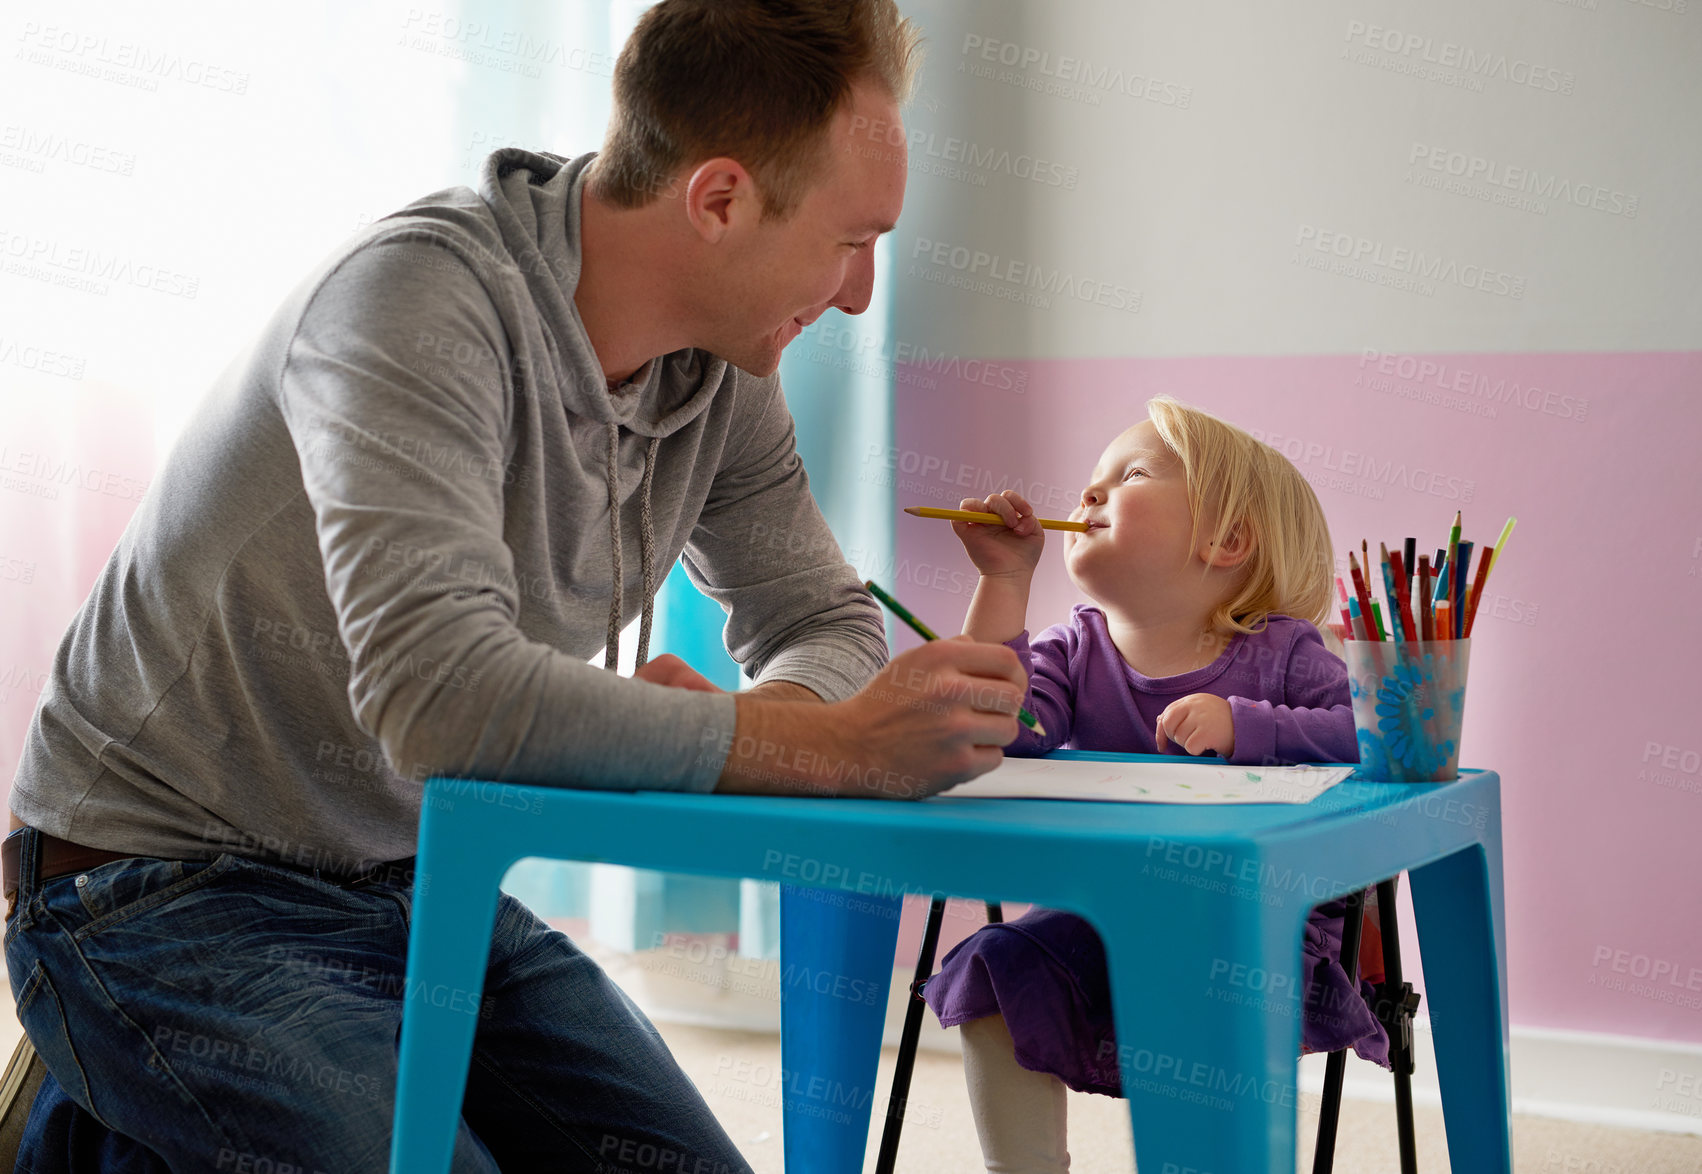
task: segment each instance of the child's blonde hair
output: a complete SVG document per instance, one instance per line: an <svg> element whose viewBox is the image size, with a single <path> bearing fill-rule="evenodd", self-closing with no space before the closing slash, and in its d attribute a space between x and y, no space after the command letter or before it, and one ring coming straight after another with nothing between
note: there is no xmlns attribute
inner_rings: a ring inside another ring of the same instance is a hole
<svg viewBox="0 0 1702 1174"><path fill-rule="evenodd" d="M1256 633L1272 612L1303 618L1322 628L1332 608L1333 548L1322 509L1311 486L1281 453L1242 430L1164 394L1148 401L1147 412L1161 439L1183 464L1194 529L1191 542L1197 544L1203 519L1212 523L1211 542L1222 545L1238 526L1252 543L1239 588L1215 610L1209 621L1213 628Z"/></svg>

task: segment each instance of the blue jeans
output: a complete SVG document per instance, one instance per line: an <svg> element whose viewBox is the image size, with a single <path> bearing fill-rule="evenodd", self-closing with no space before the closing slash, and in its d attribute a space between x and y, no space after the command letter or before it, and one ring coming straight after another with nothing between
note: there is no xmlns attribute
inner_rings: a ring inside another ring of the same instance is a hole
<svg viewBox="0 0 1702 1174"><path fill-rule="evenodd" d="M94 1120L80 1125L124 1135L162 1159L156 1169L264 1174L350 1174L387 1169L404 995L448 1001L479 1017L453 1166L456 1172L594 1171L598 1174L742 1174L748 1167L648 1020L590 958L507 895L500 898L483 993L407 990L405 964L411 905L411 870L390 865L343 884L228 854L206 862L131 858L35 884L35 833L25 833L17 911L5 928L6 960L21 1022L55 1081L44 1082L45 1098L67 1097ZM24 1154L19 1169L67 1169L55 1153Z"/></svg>

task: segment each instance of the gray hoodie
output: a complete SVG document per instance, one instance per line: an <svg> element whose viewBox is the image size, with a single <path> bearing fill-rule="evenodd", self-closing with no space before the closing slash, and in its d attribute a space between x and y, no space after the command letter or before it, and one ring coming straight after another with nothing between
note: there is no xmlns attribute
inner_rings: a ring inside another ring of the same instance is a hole
<svg viewBox="0 0 1702 1174"><path fill-rule="evenodd" d="M370 226L294 290L257 340L222 375L154 481L62 643L28 737L10 802L27 823L80 844L153 856L204 858L225 850L339 870L413 853L424 778L435 774L597 788L711 790L733 734L733 698L626 680L585 663L642 610L641 661L648 636L651 595L681 552L692 581L727 610L726 647L759 681L792 680L833 701L854 693L887 659L880 613L841 554L810 494L777 378L755 378L699 350L662 355L611 391L572 302L580 267L579 213L586 163L506 148L485 160L479 188L439 191Z"/></svg>

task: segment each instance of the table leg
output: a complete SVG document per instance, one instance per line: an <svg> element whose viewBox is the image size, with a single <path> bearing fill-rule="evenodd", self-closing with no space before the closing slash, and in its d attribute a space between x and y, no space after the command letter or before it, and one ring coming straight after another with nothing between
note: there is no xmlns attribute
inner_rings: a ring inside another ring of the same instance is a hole
<svg viewBox="0 0 1702 1174"><path fill-rule="evenodd" d="M1181 1174L1237 1174L1294 1171L1300 1014L1304 996L1300 947L1307 909L1288 894L1255 888L1215 894L1165 885L1138 893L1116 892L1117 904L1088 913L1106 945L1123 1091L1129 1099L1136 1159L1140 1170Z"/></svg>
<svg viewBox="0 0 1702 1174"><path fill-rule="evenodd" d="M390 1170L418 1174L449 1170L465 1092L502 875L508 870L507 858L476 859L470 844L434 843L422 837L413 897ZM430 819L434 814L429 808L421 818Z"/></svg>
<svg viewBox="0 0 1702 1174"><path fill-rule="evenodd" d="M1512 1171L1501 855L1497 836L1411 872L1412 895L1421 950L1426 1001L1429 1005L1451 1166L1457 1174L1508 1174Z"/></svg>
<svg viewBox="0 0 1702 1174"><path fill-rule="evenodd" d="M820 1174L858 1174L863 1166L902 902L899 898L783 886L780 899L784 1168Z"/></svg>

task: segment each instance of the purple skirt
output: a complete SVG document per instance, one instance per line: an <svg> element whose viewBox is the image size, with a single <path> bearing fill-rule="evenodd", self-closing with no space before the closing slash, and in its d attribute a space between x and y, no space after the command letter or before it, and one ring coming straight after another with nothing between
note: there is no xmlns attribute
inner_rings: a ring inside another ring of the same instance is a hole
<svg viewBox="0 0 1702 1174"><path fill-rule="evenodd" d="M1088 922L1072 914L1037 907L1014 921L985 926L947 954L939 971L923 988L924 998L946 1028L995 1014L1003 1015L1015 1043L1016 1061L1026 1069L1054 1074L1073 1090L1121 1096L1118 1050L1112 1022L1107 969L1102 942ZM1313 909L1304 934L1302 971L1306 981L1302 1017L1302 1052L1328 1052L1351 1046L1363 1058L1388 1068L1389 1039L1368 1005L1376 996L1371 984L1361 981L1356 992L1339 962L1345 908L1338 900ZM1295 1000L1232 985L1226 976L1213 982L1225 999L1266 999L1275 1013Z"/></svg>

